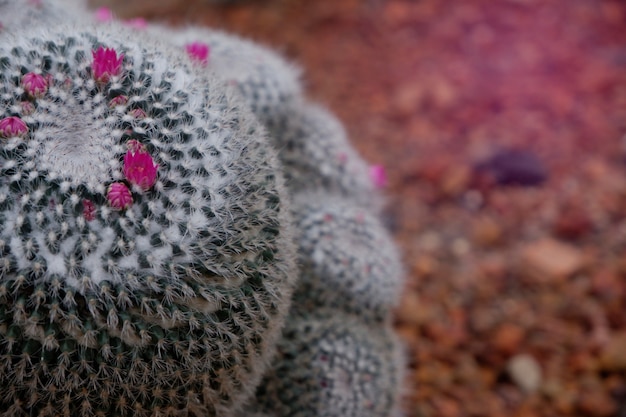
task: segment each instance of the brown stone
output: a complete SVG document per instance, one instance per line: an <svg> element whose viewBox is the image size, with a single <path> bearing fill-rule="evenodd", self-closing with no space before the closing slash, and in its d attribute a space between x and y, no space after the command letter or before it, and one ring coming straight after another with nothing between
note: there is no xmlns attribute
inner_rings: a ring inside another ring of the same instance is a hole
<svg viewBox="0 0 626 417"><path fill-rule="evenodd" d="M600 365L602 369L610 371L622 371L626 370L626 332L623 331L612 336L600 355Z"/></svg>
<svg viewBox="0 0 626 417"><path fill-rule="evenodd" d="M497 351L506 355L510 355L517 352L525 336L525 330L520 326L510 323L504 323L496 330L491 340L491 346Z"/></svg>
<svg viewBox="0 0 626 417"><path fill-rule="evenodd" d="M617 410L617 405L614 399L606 392L602 390L594 388L595 389L582 389L579 396L577 406L578 409L583 415L593 417L607 417L614 416Z"/></svg>
<svg viewBox="0 0 626 417"><path fill-rule="evenodd" d="M483 247L491 247L501 243L503 236L503 230L501 225L496 221L490 217L482 216L472 222L472 235L474 242Z"/></svg>
<svg viewBox="0 0 626 417"><path fill-rule="evenodd" d="M549 238L546 238L527 244L521 249L520 258L520 267L528 276L539 282L549 283L562 281L582 269L584 265L584 257L582 251L571 245Z"/></svg>
<svg viewBox="0 0 626 417"><path fill-rule="evenodd" d="M428 313L420 302L418 294L414 291L409 291L404 294L400 305L396 312L397 321L405 325L410 325L417 326L423 323L425 316L428 316Z"/></svg>
<svg viewBox="0 0 626 417"><path fill-rule="evenodd" d="M466 190L471 178L471 171L468 166L460 165L455 165L446 170L440 184L440 191L445 195L449 197L454 197L459 195Z"/></svg>
<svg viewBox="0 0 626 417"><path fill-rule="evenodd" d="M593 222L589 214L584 210L580 208L568 208L561 213L559 217L555 222L554 227L554 233L559 237L566 239L578 239L589 233L593 227Z"/></svg>

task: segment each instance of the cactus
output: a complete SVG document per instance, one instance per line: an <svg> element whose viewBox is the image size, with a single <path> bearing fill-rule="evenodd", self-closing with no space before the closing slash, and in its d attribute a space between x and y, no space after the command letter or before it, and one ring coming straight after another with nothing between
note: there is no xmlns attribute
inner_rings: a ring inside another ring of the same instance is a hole
<svg viewBox="0 0 626 417"><path fill-rule="evenodd" d="M279 416L302 417L389 417L397 406L403 372L402 353L391 329L385 326L368 323L357 317L339 313L335 310L317 309L314 313L291 316L278 347L278 354L260 386L257 397L261 409Z"/></svg>
<svg viewBox="0 0 626 417"><path fill-rule="evenodd" d="M298 195L294 203L295 228L299 252L299 262L301 266L301 276L294 297L294 309L303 309L310 311L322 306L331 307L358 315L366 320L386 320L398 301L403 282L403 274L397 252L387 232L381 225L377 218L366 209L355 204L349 199L333 196L327 193L312 194Z"/></svg>
<svg viewBox="0 0 626 417"><path fill-rule="evenodd" d="M72 27L5 34L0 45L0 343L0 409L5 416L178 415L231 416L253 392L270 357L289 304L294 273L288 209L276 157L261 126L233 92L215 79L200 75L185 56L115 25L86 30Z"/></svg>
<svg viewBox="0 0 626 417"><path fill-rule="evenodd" d="M284 168L287 185L293 194L307 189L307 191L342 195L360 205L368 207L374 212L378 212L383 204L375 189L370 176L370 168L349 143L345 130L339 120L320 105L301 100L293 106L279 118L277 123L270 127L271 139L278 150Z"/></svg>

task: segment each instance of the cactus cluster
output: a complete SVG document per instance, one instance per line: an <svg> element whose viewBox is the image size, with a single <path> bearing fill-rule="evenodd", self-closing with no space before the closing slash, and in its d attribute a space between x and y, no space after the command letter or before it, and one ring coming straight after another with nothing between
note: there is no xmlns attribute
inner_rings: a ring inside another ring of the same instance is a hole
<svg viewBox="0 0 626 417"><path fill-rule="evenodd" d="M235 36L203 28L176 29L148 25L145 31L137 31L109 18L89 20L91 25L59 24L59 19L73 20L65 0L31 1L32 13L16 8L17 0L0 0L0 9L48 25L45 29L0 31L0 303L0 413L9 416L191 415L214 416L385 417L398 414L403 372L403 350L391 327L391 311L398 301L403 274L396 249L378 217L381 202L367 164L350 145L341 123L329 112L306 98L298 69L271 50Z"/></svg>

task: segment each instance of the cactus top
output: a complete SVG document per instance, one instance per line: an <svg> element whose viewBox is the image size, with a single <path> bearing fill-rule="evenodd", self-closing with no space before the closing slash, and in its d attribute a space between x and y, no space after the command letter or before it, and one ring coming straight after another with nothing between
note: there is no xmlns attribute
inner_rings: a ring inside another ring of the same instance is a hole
<svg viewBox="0 0 626 417"><path fill-rule="evenodd" d="M85 278L95 283L124 280L131 270L158 277L187 273L216 275L236 283L245 276L246 250L261 247L246 231L258 228L257 223L269 228L277 226L267 216L279 198L270 185L273 176L260 138L262 129L250 118L244 118L238 102L214 82L200 84L182 62L172 67L160 53L110 39L79 33L71 35L51 34L0 45L0 119L5 121L6 129L0 129L0 202L2 262L3 276L34 274L41 280L59 276L77 288ZM152 178L150 187L137 186L129 175L130 143L139 143L149 161L138 168L158 169L158 178ZM133 203L122 211L106 197L113 184L128 186ZM43 80L46 92L31 99L23 80Z"/></svg>

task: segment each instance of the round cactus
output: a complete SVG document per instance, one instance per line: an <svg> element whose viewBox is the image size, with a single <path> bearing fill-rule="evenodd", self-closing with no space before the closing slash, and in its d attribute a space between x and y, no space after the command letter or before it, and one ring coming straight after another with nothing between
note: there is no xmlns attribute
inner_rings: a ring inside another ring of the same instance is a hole
<svg viewBox="0 0 626 417"><path fill-rule="evenodd" d="M386 319L398 301L403 283L403 270L395 247L388 233L376 218L365 209L358 206L347 199L322 193L309 195L299 195L295 198L294 209L296 236L299 253L299 262L301 266L301 277L294 296L294 308L312 311L322 306L331 307L357 314L363 318Z"/></svg>
<svg viewBox="0 0 626 417"><path fill-rule="evenodd" d="M70 27L5 36L0 46L0 356L0 409L5 416L180 415L229 416L252 394L271 355L289 303L294 272L288 214L277 159L263 128L236 95L215 79L200 77L186 59L146 38L113 26L86 31Z"/></svg>
<svg viewBox="0 0 626 417"><path fill-rule="evenodd" d="M295 315L290 318L278 347L278 355L259 387L257 396L261 409L279 416L300 417L388 417L396 412L402 379L402 351L391 329L364 321L353 316L342 314L334 310L319 310L310 315Z"/></svg>
<svg viewBox="0 0 626 417"><path fill-rule="evenodd" d="M342 194L367 207L374 211L378 211L381 205L380 198L376 191L370 175L370 168L350 144L342 124L330 113L321 106L304 101L296 103L280 117L280 122L271 127L271 139L278 150L284 169L287 186L294 192L305 190Z"/></svg>
<svg viewBox="0 0 626 417"><path fill-rule="evenodd" d="M207 58L199 62L206 64L206 71L214 72L220 77L237 88L256 116L266 125L271 125L293 105L293 101L301 96L300 70L270 49L230 34L201 27L192 27L176 30L160 26L150 26L149 32L180 48L187 48L192 58L199 58L193 52L194 48L207 48Z"/></svg>

